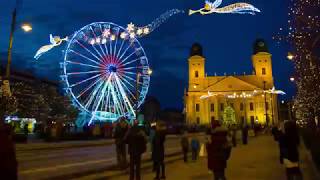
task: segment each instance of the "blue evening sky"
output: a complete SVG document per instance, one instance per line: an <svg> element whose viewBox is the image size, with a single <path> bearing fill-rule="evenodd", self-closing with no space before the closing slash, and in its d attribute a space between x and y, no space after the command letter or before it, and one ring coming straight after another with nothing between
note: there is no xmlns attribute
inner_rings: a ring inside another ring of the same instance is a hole
<svg viewBox="0 0 320 180"><path fill-rule="evenodd" d="M294 86L288 81L293 70L292 65L286 58L286 54L289 50L287 45L278 43L271 38L287 22L288 0L224 0L222 6L237 2L244 2L251 3L263 12L255 16L232 14L214 14L206 16L195 15L190 17L184 14L173 17L150 35L140 40L146 52L153 70L149 95L156 96L160 101L163 107L182 107L182 100L184 88L186 87L188 75L187 59L191 45L195 42L199 42L203 46L206 59L206 70L212 76L215 72L219 75L236 73L241 75L243 72L252 73L251 59L252 51L252 45L256 38L263 38L267 41L270 51L273 55L273 71L277 88L289 92L285 98L290 98L294 93ZM159 1L149 0L24 0L17 17L18 25L25 21L33 23L33 32L25 33L18 27L14 37L12 69L30 72L40 77L58 81L60 73L59 64L62 59L62 51L64 46L54 49L44 56L37 62L32 58L39 47L48 43L48 35L51 33L55 35L65 36L70 34L87 24L97 21L108 21L124 26L131 22L142 25L146 25L165 11L175 8L186 10L190 8L197 9L203 6L205 0L163 0ZM11 14L15 4L15 0L0 0L0 58L2 66L6 58L10 26Z"/></svg>

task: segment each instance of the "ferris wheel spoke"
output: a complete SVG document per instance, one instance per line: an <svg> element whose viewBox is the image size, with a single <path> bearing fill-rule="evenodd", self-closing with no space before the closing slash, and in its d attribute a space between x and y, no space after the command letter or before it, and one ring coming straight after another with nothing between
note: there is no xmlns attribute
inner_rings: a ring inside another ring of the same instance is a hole
<svg viewBox="0 0 320 180"><path fill-rule="evenodd" d="M91 67L96 68L100 68L100 67L88 64L78 62L72 61L65 61L68 63L82 66Z"/></svg>
<svg viewBox="0 0 320 180"><path fill-rule="evenodd" d="M85 100L88 100L84 102L86 102L84 107L87 109L89 108L92 103L93 99L96 97L97 93L97 92L103 84L105 82L101 79L99 79L99 83L100 82L97 86L98 87L95 87L89 95L89 97L88 95L89 99L88 98Z"/></svg>
<svg viewBox="0 0 320 180"><path fill-rule="evenodd" d="M88 78L75 83L70 85L70 87L74 87L81 84L93 79L94 79L100 76L100 74L98 74L94 76Z"/></svg>
<svg viewBox="0 0 320 180"><path fill-rule="evenodd" d="M123 38L121 44L121 45L118 52L116 56L116 58L119 58L120 53L123 47L125 41L124 40Z"/></svg>
<svg viewBox="0 0 320 180"><path fill-rule="evenodd" d="M91 51L81 43L77 40L75 40L77 43L89 53L99 61L102 62L100 58L98 57Z"/></svg>
<svg viewBox="0 0 320 180"><path fill-rule="evenodd" d="M105 51L104 53L103 49L101 45L101 42L96 43L98 44L103 55L106 56ZM92 27L91 25L90 27L91 31L96 39L97 39L97 36ZM103 57L96 48L92 45L96 52L99 54L100 58L104 59L103 58ZM102 39L99 40L102 41Z"/></svg>
<svg viewBox="0 0 320 180"><path fill-rule="evenodd" d="M130 80L134 82L136 82L136 79L133 78L127 75L123 74L122 75L123 77Z"/></svg>
<svg viewBox="0 0 320 180"><path fill-rule="evenodd" d="M136 75L136 73L128 71L123 71L123 73L130 75Z"/></svg>
<svg viewBox="0 0 320 180"><path fill-rule="evenodd" d="M139 58L132 60L121 65L124 66L125 66L133 63L141 59Z"/></svg>
<svg viewBox="0 0 320 180"><path fill-rule="evenodd" d="M100 73L102 71L88 71L84 72L77 72L67 73L67 75L75 75L88 74Z"/></svg>
<svg viewBox="0 0 320 180"><path fill-rule="evenodd" d="M120 69L124 70L130 70L138 68L136 67L127 67L123 68Z"/></svg>
<svg viewBox="0 0 320 180"><path fill-rule="evenodd" d="M114 86L111 86L111 93L114 104L115 112L118 111L120 115L121 113L122 115L121 110L118 106L119 106L118 97L117 99L116 93L114 89Z"/></svg>
<svg viewBox="0 0 320 180"><path fill-rule="evenodd" d="M126 114L126 112L130 112L130 106L128 106L127 102L130 100L128 99L124 90L120 82L118 82L117 78L116 81L119 93L119 97L121 97L123 103L122 106L125 112Z"/></svg>
<svg viewBox="0 0 320 180"><path fill-rule="evenodd" d="M80 53L71 49L69 51L74 53L85 59L94 63L98 65L100 65L98 62Z"/></svg>
<svg viewBox="0 0 320 180"><path fill-rule="evenodd" d="M116 57L117 50L117 46L119 33L120 28L116 27L118 28L114 28L116 29L116 34L115 32L116 35L114 47L114 52L113 56Z"/></svg>
<svg viewBox="0 0 320 180"><path fill-rule="evenodd" d="M84 90L80 92L78 96L77 95L77 100L79 98L84 94L95 85L102 79L99 78L97 79L88 86L89 87L84 88Z"/></svg>
<svg viewBox="0 0 320 180"><path fill-rule="evenodd" d="M126 85L123 80L124 79L119 78L120 82L121 83L124 88L125 86L125 88L134 99L136 99L135 95L131 92L131 91ZM136 88L128 82L126 82L130 84L132 88Z"/></svg>
<svg viewBox="0 0 320 180"><path fill-rule="evenodd" d="M107 81L107 82L102 83L104 84L104 86L100 92L99 90L99 95L98 97L97 95L98 99L97 98L93 106L94 108L94 109L91 120L90 119L89 124L91 124L93 119L94 118L99 107L101 102L104 97L104 95L105 91L108 86L111 76L110 75Z"/></svg>
<svg viewBox="0 0 320 180"><path fill-rule="evenodd" d="M125 50L121 55L119 59L123 59L121 58L126 54L130 47L132 47L133 42L130 42L130 43Z"/></svg>
<svg viewBox="0 0 320 180"><path fill-rule="evenodd" d="M98 91L98 94L96 99L93 105L94 112L96 113L101 103L105 96L106 88L108 88L112 76L109 76L108 80L105 82L102 83L104 84L102 89Z"/></svg>
<svg viewBox="0 0 320 180"><path fill-rule="evenodd" d="M134 111L133 107L130 102L129 98L127 96L127 94L126 94L124 89L118 76L116 75L115 74L116 81L118 85L118 86L120 89L120 91L124 100L125 105L128 111L131 111L134 115Z"/></svg>
<svg viewBox="0 0 320 180"><path fill-rule="evenodd" d="M135 54L142 49L139 48L137 49L136 49L129 55L122 60L121 58L121 63L123 63L128 60L131 56Z"/></svg>
<svg viewBox="0 0 320 180"><path fill-rule="evenodd" d="M120 103L124 101L123 97L121 96L120 89L116 82L113 82L113 87L115 88L116 96L117 97L119 110L121 111L121 114L125 114L126 110L124 109L127 107L124 107L124 104Z"/></svg>

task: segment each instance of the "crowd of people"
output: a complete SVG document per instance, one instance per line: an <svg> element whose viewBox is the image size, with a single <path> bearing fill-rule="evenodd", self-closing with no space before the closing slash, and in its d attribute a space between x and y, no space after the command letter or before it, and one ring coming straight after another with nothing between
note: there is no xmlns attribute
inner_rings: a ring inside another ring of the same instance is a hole
<svg viewBox="0 0 320 180"><path fill-rule="evenodd" d="M153 163L153 170L155 173L155 180L166 179L165 166L164 160L165 156L166 126L161 120L150 124L150 129L148 130L136 120L130 123L124 118L120 118L116 123L112 133L115 140L117 159L119 169L124 170L129 168L130 175L129 176L130 180L141 180L141 164L142 156L147 150L148 141L151 149L151 159ZM225 171L227 167L227 162L230 157L233 147L237 147L237 133L239 129L237 126L233 125L227 127L222 125L219 121L213 121L207 134L206 143L200 143L199 137L191 135L186 131L182 134L180 140L184 163L189 163L188 155L191 153L192 161L197 161L199 156L207 156L207 168L214 173L214 180L226 180ZM300 138L298 133L298 129L294 121L286 121L272 128L272 133L275 141L277 141L279 146L279 163L283 164L286 168L287 180L302 180L302 174L299 165L299 156L298 147L300 143ZM13 180L17 179L17 163L15 153L15 147L12 139L13 131L10 126L0 122L0 140L1 144L0 153L1 158L0 169L1 178ZM241 138L243 146L248 144L248 126L244 126L241 130ZM129 156L129 162L127 159L127 152Z"/></svg>

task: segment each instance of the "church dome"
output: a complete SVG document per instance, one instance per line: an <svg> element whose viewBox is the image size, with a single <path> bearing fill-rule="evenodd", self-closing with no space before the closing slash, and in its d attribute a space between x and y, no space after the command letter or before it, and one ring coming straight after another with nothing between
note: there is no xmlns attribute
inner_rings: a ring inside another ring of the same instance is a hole
<svg viewBox="0 0 320 180"><path fill-rule="evenodd" d="M260 52L269 52L268 46L267 45L265 41L266 40L261 39L257 39L254 44L253 47L253 53L256 54Z"/></svg>
<svg viewBox="0 0 320 180"><path fill-rule="evenodd" d="M194 43L191 48L190 51L190 57L198 55L199 56L203 56L203 52L202 47L199 43Z"/></svg>

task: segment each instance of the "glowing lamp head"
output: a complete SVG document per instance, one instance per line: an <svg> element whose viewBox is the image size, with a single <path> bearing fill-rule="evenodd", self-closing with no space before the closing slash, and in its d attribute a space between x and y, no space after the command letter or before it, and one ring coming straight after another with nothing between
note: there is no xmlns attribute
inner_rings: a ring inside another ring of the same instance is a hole
<svg viewBox="0 0 320 180"><path fill-rule="evenodd" d="M23 23L25 24L22 24L21 28L26 32L28 32L32 31L32 27L31 24L27 23Z"/></svg>
<svg viewBox="0 0 320 180"><path fill-rule="evenodd" d="M293 60L294 58L294 56L290 51L287 56L288 61L289 60Z"/></svg>
<svg viewBox="0 0 320 180"><path fill-rule="evenodd" d="M148 74L151 75L153 73L152 69L148 69Z"/></svg>
<svg viewBox="0 0 320 180"><path fill-rule="evenodd" d="M195 85L192 87L196 89L198 87Z"/></svg>
<svg viewBox="0 0 320 180"><path fill-rule="evenodd" d="M293 82L295 81L295 78L294 77L290 77L290 81Z"/></svg>

